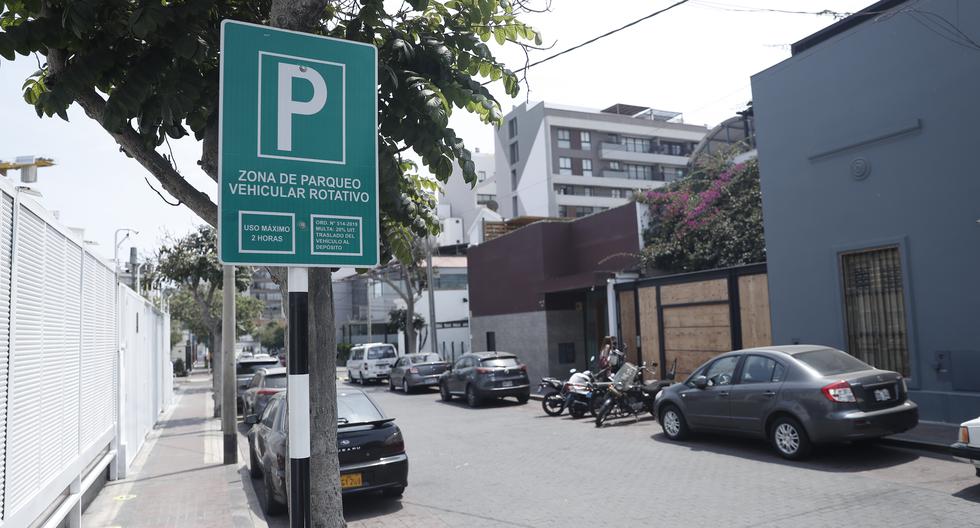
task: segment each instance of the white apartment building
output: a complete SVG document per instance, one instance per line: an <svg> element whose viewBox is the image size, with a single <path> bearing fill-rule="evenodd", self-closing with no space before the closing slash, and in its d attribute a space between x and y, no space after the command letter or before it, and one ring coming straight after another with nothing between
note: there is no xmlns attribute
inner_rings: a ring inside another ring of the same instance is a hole
<svg viewBox="0 0 980 528"><path fill-rule="evenodd" d="M501 220L497 212L497 190L494 154L481 152L477 148L472 156L477 176L475 188L465 181L461 169L456 165L452 174L447 183L442 186L438 198L439 202L438 211L443 230L439 237L439 246L447 246L478 243L482 241L482 229L479 224L486 218L493 220Z"/></svg>
<svg viewBox="0 0 980 528"><path fill-rule="evenodd" d="M625 204L635 191L652 189L685 175L690 153L707 132L706 127L680 123L681 114L632 105L617 104L603 110L575 108L541 102L531 102L516 106L495 133L497 196L501 214L507 218L522 216L563 217L580 217Z"/></svg>

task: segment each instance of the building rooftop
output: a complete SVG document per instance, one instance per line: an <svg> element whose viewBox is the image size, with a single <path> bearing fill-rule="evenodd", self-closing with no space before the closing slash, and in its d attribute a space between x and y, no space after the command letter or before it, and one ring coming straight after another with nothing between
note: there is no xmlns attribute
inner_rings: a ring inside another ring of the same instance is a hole
<svg viewBox="0 0 980 528"><path fill-rule="evenodd" d="M882 14L908 1L909 0L881 0L791 45L791 52L794 56L799 53L817 45L836 35L840 34Z"/></svg>

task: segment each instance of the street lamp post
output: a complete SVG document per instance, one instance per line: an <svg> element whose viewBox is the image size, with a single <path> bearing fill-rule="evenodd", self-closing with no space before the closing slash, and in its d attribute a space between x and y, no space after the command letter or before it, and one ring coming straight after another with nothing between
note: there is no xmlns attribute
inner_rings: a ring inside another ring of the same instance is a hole
<svg viewBox="0 0 980 528"><path fill-rule="evenodd" d="M114 231L114 264L117 274L119 269L118 262L118 251L121 244L132 234L139 234L139 231L129 228L121 228ZM121 232L127 232L126 236L121 240L119 240L119 236Z"/></svg>

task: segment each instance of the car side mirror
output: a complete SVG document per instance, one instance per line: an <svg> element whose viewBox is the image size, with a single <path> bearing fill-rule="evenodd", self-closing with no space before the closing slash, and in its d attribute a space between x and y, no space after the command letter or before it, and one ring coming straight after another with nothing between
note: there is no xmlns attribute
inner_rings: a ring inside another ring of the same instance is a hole
<svg viewBox="0 0 980 528"><path fill-rule="evenodd" d="M707 388L708 384L708 377L701 375L695 377L692 381L695 387L699 389L703 389Z"/></svg>
<svg viewBox="0 0 980 528"><path fill-rule="evenodd" d="M248 425L254 425L258 423L259 422L258 415L254 414L250 414L250 415L245 416L244 422Z"/></svg>

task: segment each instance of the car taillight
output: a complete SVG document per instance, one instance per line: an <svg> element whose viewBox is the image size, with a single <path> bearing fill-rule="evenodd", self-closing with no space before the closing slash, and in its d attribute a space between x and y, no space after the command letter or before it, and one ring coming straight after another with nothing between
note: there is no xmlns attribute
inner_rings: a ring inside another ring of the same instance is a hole
<svg viewBox="0 0 980 528"><path fill-rule="evenodd" d="M409 373L416 374L419 372L417 368L413 367L409 369Z"/></svg>
<svg viewBox="0 0 980 528"><path fill-rule="evenodd" d="M493 372L494 369L490 368L479 367L475 369L477 373L484 374Z"/></svg>
<svg viewBox="0 0 980 528"><path fill-rule="evenodd" d="M844 403L857 401L848 382L844 381L839 381L826 386L821 389L824 394L830 401Z"/></svg>
<svg viewBox="0 0 980 528"><path fill-rule="evenodd" d="M383 446L383 452L388 455L402 454L405 450L405 446L403 437L400 430L396 429L394 433L385 440Z"/></svg>
<svg viewBox="0 0 980 528"><path fill-rule="evenodd" d="M261 389L257 391L258 396L259 395L272 395L276 394L279 390L269 389Z"/></svg>
<svg viewBox="0 0 980 528"><path fill-rule="evenodd" d="M970 444L970 438L969 429L966 427L960 427L959 429L958 442L965 444Z"/></svg>

